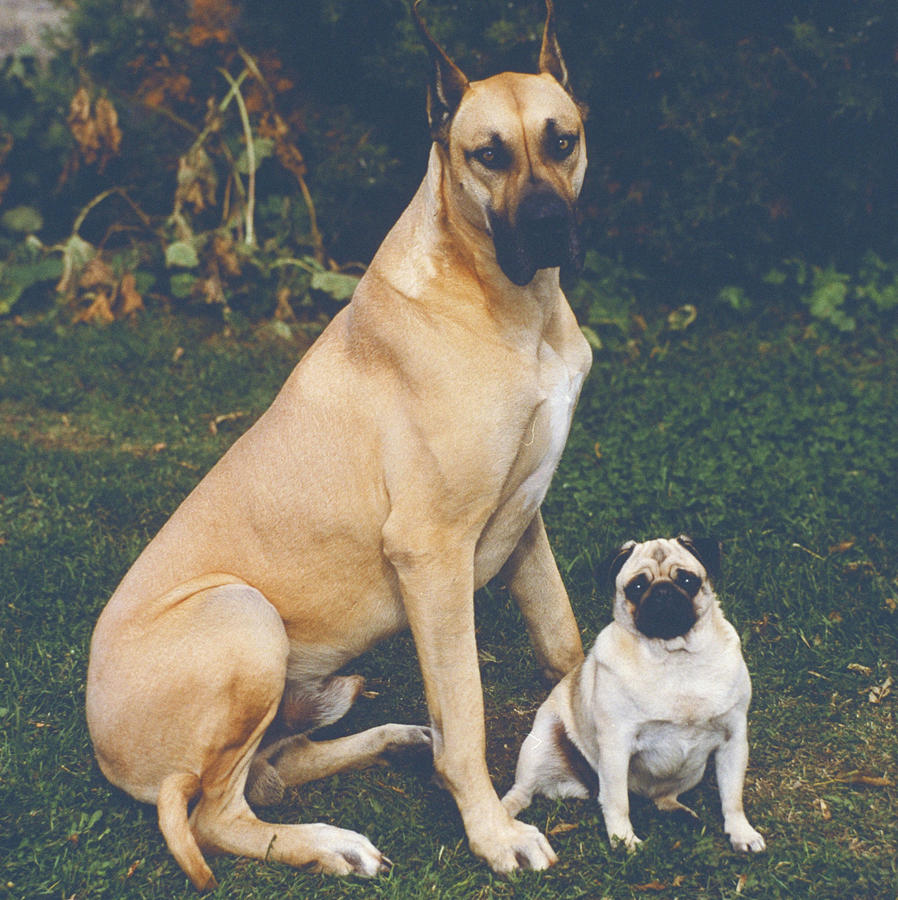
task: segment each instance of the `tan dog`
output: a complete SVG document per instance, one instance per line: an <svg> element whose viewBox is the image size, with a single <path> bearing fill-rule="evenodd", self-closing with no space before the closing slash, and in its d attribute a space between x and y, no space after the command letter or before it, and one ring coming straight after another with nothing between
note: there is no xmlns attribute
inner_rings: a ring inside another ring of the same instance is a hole
<svg viewBox="0 0 898 900"><path fill-rule="evenodd" d="M737 633L723 615L709 579L719 568L719 546L714 540L696 540L683 536L675 540L659 539L638 544L632 540L622 546L611 569L615 584L614 621L601 631L586 659L558 684L540 708L519 756L515 784L502 801L512 815L527 807L533 796L599 798L609 839L632 850L639 843L629 818L628 790L653 799L659 810L693 812L678 801L678 795L694 787L702 779L710 754L714 754L725 829L735 850L757 852L765 850L765 840L749 823L743 811L743 786L748 757L747 716L752 687Z"/></svg>
<svg viewBox="0 0 898 900"><path fill-rule="evenodd" d="M324 824L277 825L261 822L246 803L279 799L284 787L375 761L388 748L431 741L428 729L390 724L338 740L315 743L302 734L342 716L359 691L360 679L333 674L379 640L410 626L423 673L436 769L457 802L472 850L498 872L548 867L556 858L541 832L508 816L495 793L486 768L483 705L474 628L473 592L501 572L522 610L537 656L548 674L557 679L582 660L581 639L538 512L565 442L575 402L592 357L559 286L559 268L578 256L573 211L587 165L581 115L569 95L549 1L538 75L505 73L470 84L421 27L434 65L428 108L434 142L423 184L382 245L349 303L298 364L271 406L189 495L127 573L97 622L92 642L87 687L87 718L100 767L110 780L140 800L158 805L160 827L176 859L198 889L215 884L203 852L228 852L336 873L377 874L389 863L363 836ZM274 719L298 734L258 749Z"/></svg>

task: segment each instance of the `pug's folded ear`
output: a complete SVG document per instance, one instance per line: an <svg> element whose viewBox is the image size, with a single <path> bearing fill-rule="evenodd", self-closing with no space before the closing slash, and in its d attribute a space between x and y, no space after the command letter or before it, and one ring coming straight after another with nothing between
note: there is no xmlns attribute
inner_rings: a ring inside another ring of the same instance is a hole
<svg viewBox="0 0 898 900"><path fill-rule="evenodd" d="M687 535L681 535L676 539L683 547L699 560L710 578L717 579L721 572L721 543L715 538L693 538Z"/></svg>
<svg viewBox="0 0 898 900"><path fill-rule="evenodd" d="M614 593L616 584L616 579L621 570L626 562L632 554L637 542L634 540L629 540L616 549L608 561L605 567L608 586L611 592Z"/></svg>

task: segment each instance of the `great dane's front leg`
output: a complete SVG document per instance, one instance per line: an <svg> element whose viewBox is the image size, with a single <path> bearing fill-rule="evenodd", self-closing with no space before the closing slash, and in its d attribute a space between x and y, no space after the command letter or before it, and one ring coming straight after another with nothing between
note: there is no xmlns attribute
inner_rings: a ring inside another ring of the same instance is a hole
<svg viewBox="0 0 898 900"><path fill-rule="evenodd" d="M541 514L538 510L503 569L502 574L523 615L538 659L547 677L555 682L583 660L582 642L567 594L550 547Z"/></svg>
<svg viewBox="0 0 898 900"><path fill-rule="evenodd" d="M473 602L474 541L422 536L419 520L417 534L412 538L385 531L385 551L397 571L407 615L418 653L432 725L435 768L458 805L472 852L486 860L493 870L502 874L520 868L545 869L558 859L543 835L535 827L513 820L501 805L490 780L485 759L484 709L477 654Z"/></svg>

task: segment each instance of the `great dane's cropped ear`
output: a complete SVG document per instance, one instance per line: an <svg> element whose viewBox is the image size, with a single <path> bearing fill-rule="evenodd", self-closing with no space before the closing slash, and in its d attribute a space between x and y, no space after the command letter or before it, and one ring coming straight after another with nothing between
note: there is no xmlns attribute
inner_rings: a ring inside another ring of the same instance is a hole
<svg viewBox="0 0 898 900"><path fill-rule="evenodd" d="M621 570L626 562L630 557L636 544L635 540L629 540L615 550L607 565L607 580L611 592L614 593L615 589L616 579Z"/></svg>
<svg viewBox="0 0 898 900"><path fill-rule="evenodd" d="M539 58L539 72L552 75L567 92L575 102L582 120L586 121L589 111L588 105L574 96L569 83L568 70L562 55L556 32L554 4L552 0L546 0L547 13Z"/></svg>
<svg viewBox="0 0 898 900"><path fill-rule="evenodd" d="M549 73L560 83L562 87L569 91L568 71L557 39L556 30L554 5L552 0L546 0L547 13L539 58L539 73Z"/></svg>
<svg viewBox="0 0 898 900"><path fill-rule="evenodd" d="M721 544L717 539L709 538L692 538L686 535L680 535L676 540L701 562L707 573L713 579L717 579L721 572Z"/></svg>
<svg viewBox="0 0 898 900"><path fill-rule="evenodd" d="M432 68L427 98L427 112L432 138L445 146L448 142L448 134L452 118L468 85L468 79L451 60L429 32L418 10L421 0L415 0L412 7L413 16L420 35L427 49Z"/></svg>

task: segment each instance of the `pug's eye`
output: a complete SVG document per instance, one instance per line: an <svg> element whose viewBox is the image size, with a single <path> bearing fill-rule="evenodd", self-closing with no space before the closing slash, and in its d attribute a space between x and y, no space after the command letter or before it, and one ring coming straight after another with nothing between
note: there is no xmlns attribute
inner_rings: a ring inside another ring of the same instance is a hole
<svg viewBox="0 0 898 900"><path fill-rule="evenodd" d="M698 576L685 570L679 570L676 577L676 583L681 587L688 592L696 592L700 586L701 580Z"/></svg>
<svg viewBox="0 0 898 900"><path fill-rule="evenodd" d="M625 586L624 593L630 602L634 604L642 597L649 585L649 579L644 575L638 575Z"/></svg>

